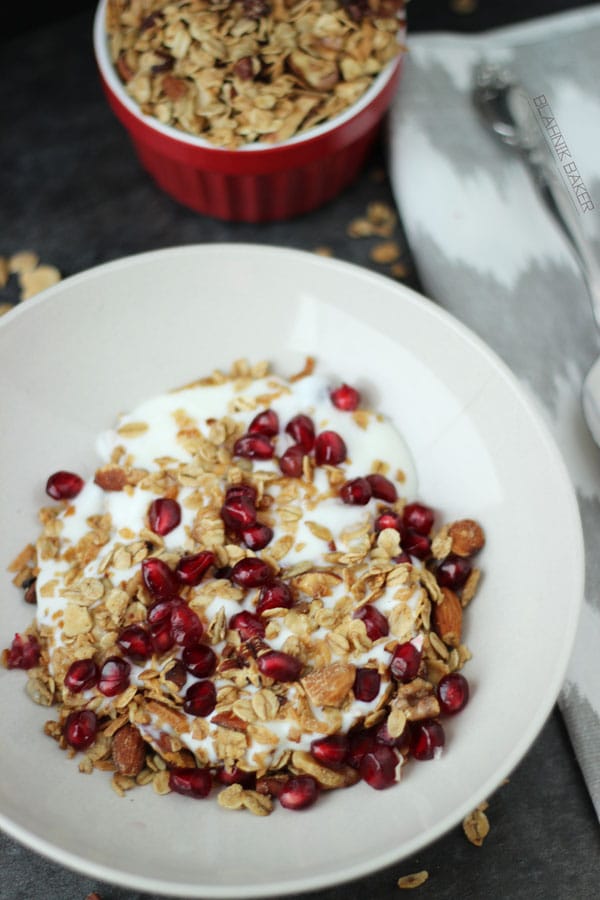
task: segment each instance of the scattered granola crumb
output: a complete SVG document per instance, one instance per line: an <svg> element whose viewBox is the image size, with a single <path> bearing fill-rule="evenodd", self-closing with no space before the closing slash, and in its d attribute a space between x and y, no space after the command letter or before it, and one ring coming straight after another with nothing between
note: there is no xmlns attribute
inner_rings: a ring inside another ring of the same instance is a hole
<svg viewBox="0 0 600 900"><path fill-rule="evenodd" d="M27 272L31 272L39 265L39 256L33 251L25 250L27 251L20 251L14 254L9 258L8 265L9 271L14 274L21 275Z"/></svg>
<svg viewBox="0 0 600 900"><path fill-rule="evenodd" d="M87 895L86 900L102 900L101 896L98 893L94 892Z"/></svg>
<svg viewBox="0 0 600 900"><path fill-rule="evenodd" d="M40 265L34 269L21 272L19 276L19 282L21 289L21 299L25 300L30 298L41 291L57 283L62 279L59 271L56 267L49 265Z"/></svg>
<svg viewBox="0 0 600 900"><path fill-rule="evenodd" d="M372 248L369 255L374 262L382 264L387 264L395 262L401 256L401 249L396 241L386 241L377 244Z"/></svg>
<svg viewBox="0 0 600 900"><path fill-rule="evenodd" d="M478 7L478 0L451 0L450 5L451 11L457 14L462 15L472 14Z"/></svg>
<svg viewBox="0 0 600 900"><path fill-rule="evenodd" d="M402 262L395 262L390 268L390 273L394 278L403 279L407 277L410 271L409 266Z"/></svg>
<svg viewBox="0 0 600 900"><path fill-rule="evenodd" d="M15 276L19 287L19 300L26 300L61 280L61 274L55 266L40 263L38 254L31 250L17 251L8 258L0 256L0 290L8 285L11 276ZM0 306L0 316L13 308L13 303L3 302Z"/></svg>
<svg viewBox="0 0 600 900"><path fill-rule="evenodd" d="M467 838L474 846L481 847L490 829L490 824L485 812L489 804L485 801L480 804L470 813L465 818L462 823L464 832Z"/></svg>
<svg viewBox="0 0 600 900"><path fill-rule="evenodd" d="M397 884L400 889L413 889L421 886L428 880L429 874L427 870L424 870L406 875L399 878Z"/></svg>
<svg viewBox="0 0 600 900"><path fill-rule="evenodd" d="M333 257L334 255L332 248L325 246L318 246L314 248L313 252L317 255L324 257Z"/></svg>

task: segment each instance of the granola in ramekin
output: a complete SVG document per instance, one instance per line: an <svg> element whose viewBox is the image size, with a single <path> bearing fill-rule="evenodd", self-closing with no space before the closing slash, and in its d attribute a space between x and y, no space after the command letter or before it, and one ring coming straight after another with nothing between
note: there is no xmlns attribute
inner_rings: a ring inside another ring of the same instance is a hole
<svg viewBox="0 0 600 900"><path fill-rule="evenodd" d="M404 0L169 0L108 0L106 22L111 59L128 93L144 113L159 121L228 149L255 142L278 143L332 119L356 102L390 61L402 51L401 42L404 26Z"/></svg>
<svg viewBox="0 0 600 900"><path fill-rule="evenodd" d="M34 624L2 653L5 666L29 670L28 694L36 703L58 708L58 720L46 724L46 732L71 754L79 753L81 771L109 770L117 793L150 782L158 793L176 792L201 798L220 785L219 804L266 816L277 798L282 806L300 810L316 800L320 791L349 786L362 779L378 790L395 784L407 759L434 759L444 745L443 717L461 711L469 697L468 683L460 671L470 654L462 642L462 612L476 592L480 574L472 560L485 543L481 526L471 518L438 524L433 509L415 500L415 472L406 445L389 420L365 407L357 390L346 384L332 388L308 360L304 370L288 380L269 373L267 365L236 362L228 375L219 373L141 404L99 439L102 464L86 482L79 474L60 470L49 477L46 488L55 505L41 509L42 534L13 562L14 580L37 610Z"/></svg>

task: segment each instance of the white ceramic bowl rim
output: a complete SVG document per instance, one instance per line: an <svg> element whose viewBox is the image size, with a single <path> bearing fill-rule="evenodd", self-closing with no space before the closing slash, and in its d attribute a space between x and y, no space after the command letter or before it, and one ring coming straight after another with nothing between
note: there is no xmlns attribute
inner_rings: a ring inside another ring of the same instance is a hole
<svg viewBox="0 0 600 900"><path fill-rule="evenodd" d="M110 89L124 107L142 123L169 138L190 146L222 153L243 152L260 152L288 147L315 139L344 125L364 110L386 86L392 77L399 58L397 57L389 62L358 101L330 120L312 128L308 132L296 135L284 141L269 144L250 143L234 149L220 147L204 139L162 123L154 117L143 114L133 99L129 96L117 74L110 58L105 30L105 13L107 0L100 0L95 14L93 37L96 59L102 76ZM399 20L399 40L404 36L404 22Z"/></svg>

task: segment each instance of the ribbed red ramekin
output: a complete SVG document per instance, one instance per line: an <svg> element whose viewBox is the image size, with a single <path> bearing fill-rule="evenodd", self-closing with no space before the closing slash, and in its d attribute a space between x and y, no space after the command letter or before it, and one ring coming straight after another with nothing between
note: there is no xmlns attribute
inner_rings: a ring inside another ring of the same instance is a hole
<svg viewBox="0 0 600 900"><path fill-rule="evenodd" d="M136 103L128 95L111 62L105 28L106 0L101 0L97 9L94 26L94 49L103 87L112 110L127 130L141 163L162 189L176 200L201 213L226 220L254 222L286 219L315 209L331 199L356 178L377 135L379 127L396 89L402 67L402 55L390 63L361 98L342 114L306 133L274 145L250 144L235 150L221 149L200 138L183 132L142 113Z"/></svg>

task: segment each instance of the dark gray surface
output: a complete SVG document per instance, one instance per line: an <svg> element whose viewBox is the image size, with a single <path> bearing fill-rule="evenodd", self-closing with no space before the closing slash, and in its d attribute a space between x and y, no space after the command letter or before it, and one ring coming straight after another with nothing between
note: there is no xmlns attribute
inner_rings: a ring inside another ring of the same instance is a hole
<svg viewBox="0 0 600 900"><path fill-rule="evenodd" d="M201 217L180 207L159 192L139 168L124 133L108 111L97 82L91 51L91 15L87 13L5 42L0 55L0 256L30 247L67 275L124 255L169 245L221 241L248 241L310 249L325 244L336 256L384 272L367 257L374 240L355 241L346 237L345 226L373 200L392 202L388 184L375 178L383 162L376 152L361 179L327 208L292 222L260 226L227 224ZM459 827L422 852L366 879L311 895L321 900L398 897L397 877L426 868L431 878L414 896L448 900L491 897L563 900L586 900L600 894L600 840L597 822L559 714L554 712L535 744L508 782L489 801L490 834L480 850L468 843ZM0 899L5 900L82 900L96 890L103 900L133 900L144 895L100 883L55 865L0 834ZM0 294L0 302L16 297L13 283ZM416 276L410 275L407 283L418 287ZM368 822L355 822L351 827L366 828Z"/></svg>

